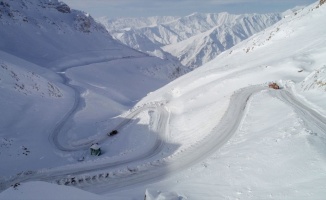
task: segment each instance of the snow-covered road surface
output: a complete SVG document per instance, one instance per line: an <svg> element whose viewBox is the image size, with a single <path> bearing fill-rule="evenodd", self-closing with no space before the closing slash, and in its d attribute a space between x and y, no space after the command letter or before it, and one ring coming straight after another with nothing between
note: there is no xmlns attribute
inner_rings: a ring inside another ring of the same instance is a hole
<svg viewBox="0 0 326 200"><path fill-rule="evenodd" d="M80 64L78 65L75 64L68 67L64 67L64 70L57 72L62 78L63 80L63 84L64 84L69 87L74 91L74 100L73 104L71 108L61 119L56 125L54 129L50 135L49 134L49 139L50 143L54 145L55 147L56 148L62 151L74 151L82 149L85 149L90 147L92 143L95 143L105 139L107 135L106 134L101 138L96 140L92 139L93 140L84 141L83 144L72 146L67 144L63 144L63 142L59 141L59 137L65 129L64 128L68 121L77 113L81 106L81 101L84 101L84 99L81 95L81 94L84 89L81 87L70 83L72 80L66 75L66 71L73 68L80 67ZM101 60L92 63L92 64L104 62L109 62L117 60L128 59L138 58L140 56L129 56L125 57L113 58L109 59ZM88 63L84 63L85 66ZM136 113L133 114L137 114L137 111Z"/></svg>
<svg viewBox="0 0 326 200"><path fill-rule="evenodd" d="M305 125L309 129L314 131L315 132L311 134L317 134L322 137L326 139L326 118L315 110L312 109L305 104L303 103L290 92L286 90L281 90L278 92L273 92L274 97L275 96L290 106L291 106L304 122L306 122Z"/></svg>
<svg viewBox="0 0 326 200"><path fill-rule="evenodd" d="M221 147L228 141L237 130L242 120L248 100L252 95L265 89L267 87L259 86L251 86L235 92L231 98L229 106L226 112L220 122L217 122L217 124L210 134L201 141L185 151L161 160L154 164L150 164L146 169L139 171L128 176L120 177L103 182L98 182L97 186L92 185L92 187L82 186L82 188L86 190L90 189L90 191L97 193L106 193L112 191L112 192L128 186L135 185L141 183L147 183L173 174L190 167L204 159Z"/></svg>
<svg viewBox="0 0 326 200"><path fill-rule="evenodd" d="M160 102L150 104L146 104L133 110L119 123L115 129L120 130L134 119L138 116L137 115L145 111L149 111L156 110L157 114L156 117L157 125L155 126L156 130L151 130L152 132L157 133L155 143L151 144L151 148L146 152L136 157L133 157L129 159L121 159L115 162L108 162L97 164L94 166L79 166L68 169L67 168L61 169L51 169L44 171L31 171L23 173L6 182L0 184L0 190L6 189L11 185L18 182L22 182L34 180L41 180L51 182L69 177L92 172L91 171L108 169L116 167L123 166L129 163L141 160L145 160L156 155L161 152L161 151L164 146L165 130L169 118L169 114L165 108L164 103ZM75 147L64 147L57 141L55 141L56 137L52 137L53 141L63 148L59 150L72 151L77 150L83 148L90 148L88 142L82 144ZM98 138L93 142L98 142L111 138L105 133L102 138Z"/></svg>
<svg viewBox="0 0 326 200"><path fill-rule="evenodd" d="M97 193L112 192L122 188L141 183L148 183L170 175L190 167L204 159L223 146L232 136L237 130L244 116L246 107L251 96L256 93L266 89L266 87L260 86L251 86L239 90L232 95L228 108L223 117L217 124L208 136L184 151L153 161L147 160L149 158L160 153L167 143L164 140L169 119L169 114L162 103L144 105L143 107L133 110L117 128L119 129L128 123L140 113L146 110L154 110L159 113L159 117L155 119L157 124L157 130L152 130L158 133L157 141L149 151L143 155L126 160L120 160L116 162L103 162L92 165L79 165L75 167L52 169L23 174L1 184L1 190L5 189L17 182L21 182L37 180L52 182L56 182L60 184L70 184ZM326 119L315 111L304 105L289 92L284 90L270 90L271 95L277 97L285 102L295 110L306 124L314 124L316 127L311 128L317 132L326 132ZM119 173L113 173L117 168L128 169ZM128 167L132 162L137 162L137 166L130 169Z"/></svg>

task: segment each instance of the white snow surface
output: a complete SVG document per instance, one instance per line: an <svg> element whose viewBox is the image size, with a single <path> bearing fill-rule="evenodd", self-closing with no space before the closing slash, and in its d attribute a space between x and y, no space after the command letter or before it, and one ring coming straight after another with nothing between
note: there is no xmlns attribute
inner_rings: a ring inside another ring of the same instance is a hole
<svg viewBox="0 0 326 200"><path fill-rule="evenodd" d="M214 58L219 54L252 35L272 25L281 19L281 14L247 14L237 15L224 12L222 13L194 13L188 16L177 18L168 17L156 18L145 18L107 19L99 19L113 36L114 38L131 47L150 54L163 58L168 58L172 59L171 55L178 59L183 65L192 68L198 67ZM149 25L144 26L146 21Z"/></svg>
<svg viewBox="0 0 326 200"><path fill-rule="evenodd" d="M16 1L0 1L1 14L0 21L0 108L1 112L0 121L0 159L6 163L0 165L0 171L1 181L16 174L30 173L43 168L49 168L74 163L79 160L87 160L84 155L88 153L89 145L100 137L104 136L121 120L117 116L131 108L146 94L159 88L183 73L182 68L174 63L141 53L115 41L104 28L85 13L67 8L67 13L61 12L57 8L66 5L55 0L51 1L43 0L20 0ZM71 143L78 146L80 151L70 153L57 151L56 147L66 151L65 144ZM109 155L118 155L130 150L127 142L125 147L110 151ZM102 149L107 152L108 145ZM80 150L82 143L84 149ZM118 143L124 140L122 137Z"/></svg>
<svg viewBox="0 0 326 200"><path fill-rule="evenodd" d="M76 187L102 195L89 197L96 199L144 199L145 194L148 199L323 199L326 195L326 107L325 78L326 44L324 20L326 16L326 6L316 3L287 16L278 23L229 49L210 62L150 93L129 88L149 78L148 74L143 73L144 77L128 85L119 84L112 81L107 84L105 80L115 77L128 80L134 72L124 60L79 66L62 71L70 81L60 81L60 75L6 53L1 53L1 91L7 96L1 96L1 107L9 117L2 117L1 128L1 163L0 199L32 199L37 193L33 189L41 187L58 192L62 189L45 183L28 181L44 181ZM100 143L105 153L98 158L90 157L84 148L95 141ZM21 85L22 80L30 85L36 83L41 86L39 92L31 87L15 88L14 83ZM61 96L48 96L46 85L49 81ZM77 99L77 105L70 116L63 119L69 123L59 122ZM65 194L70 197L76 195L82 199L84 192L69 189ZM24 65L43 76L29 80L31 75ZM275 82L281 86L281 90L268 89L269 82ZM117 127L119 132L116 136L108 137L106 133ZM108 79L110 72L102 69L107 65L116 72ZM90 65L101 72L90 76ZM139 70L145 64L142 59L136 65ZM80 91L81 97L74 99L74 91ZM113 105L118 105L117 111L108 109ZM125 99L133 99L138 102L131 103ZM141 86L148 89L147 81ZM151 85L151 89L160 87ZM43 122L36 126L34 122ZM22 183L16 187L10 185ZM121 65L122 69L113 68ZM51 199L50 195L43 198Z"/></svg>
<svg viewBox="0 0 326 200"><path fill-rule="evenodd" d="M8 189L7 191L3 192L0 198L2 199L11 200L17 199L40 200L49 199L72 200L76 199L81 200L103 200L107 198L94 194L87 192L81 190L73 187L69 187L53 184L42 182L28 182L13 188ZM18 192L21 197L16 198Z"/></svg>
<svg viewBox="0 0 326 200"><path fill-rule="evenodd" d="M0 46L0 50L16 56L38 65L57 71L72 67L84 65L92 63L108 61L125 58L131 58L148 57L148 55L130 48L113 39L103 26L95 21L91 16L83 12L71 9L65 4L56 0L25 0L9 1L5 0L0 6L0 18L1 30L0 35L1 39ZM166 68L176 68L175 63L166 62ZM59 11L62 6L66 6L67 12Z"/></svg>

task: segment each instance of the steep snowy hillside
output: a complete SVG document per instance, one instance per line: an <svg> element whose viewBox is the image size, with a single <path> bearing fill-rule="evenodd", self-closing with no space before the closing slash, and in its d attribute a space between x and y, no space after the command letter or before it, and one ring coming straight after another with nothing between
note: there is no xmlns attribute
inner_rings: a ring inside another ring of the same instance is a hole
<svg viewBox="0 0 326 200"><path fill-rule="evenodd" d="M35 170L75 163L87 153L90 145L99 135L104 136L119 120L116 116L128 110L147 94L159 88L184 73L181 66L169 61L150 56L126 46L114 40L107 31L90 16L85 13L70 9L67 5L56 0L1 0L0 5L0 88L0 108L1 112L0 123L0 159L4 164L0 165L0 181L2 185L4 176L8 177L18 174L30 173ZM76 145L72 148L66 148L77 139L82 141L83 145ZM129 148L127 143L121 143L121 147ZM125 150L111 152L111 156ZM88 157L84 160L96 159Z"/></svg>
<svg viewBox="0 0 326 200"><path fill-rule="evenodd" d="M325 116L326 116L326 103L325 99L326 85L326 64L324 64L323 67L319 68L315 70L302 81L296 85L293 89L296 93L298 93L303 100L310 106L315 110L321 113Z"/></svg>
<svg viewBox="0 0 326 200"><path fill-rule="evenodd" d="M281 19L281 14L257 14L235 15L227 13L209 14L195 13L185 17L183 17L167 23L162 23L155 26L142 27L138 28L132 25L124 29L115 29L115 21L106 22L105 25L109 32L117 39L123 43L138 50L155 55L160 54L161 58L163 54L161 49L177 58L187 67L195 68L210 60L220 53L241 41L275 23Z"/></svg>
<svg viewBox="0 0 326 200"><path fill-rule="evenodd" d="M6 175L11 174L14 170L16 173L27 169L31 169L39 164L46 163L50 166L56 163L57 155L53 153L53 147L49 144L48 139L49 134L55 125L66 113L74 103L74 94L71 89L59 82L60 78L57 74L45 68L43 68L19 58L0 51L0 107L1 111L0 124L0 157L3 163L0 167L0 181Z"/></svg>
<svg viewBox="0 0 326 200"><path fill-rule="evenodd" d="M95 56L105 59L128 55L141 56L141 54L135 51L129 50L116 42L112 38L103 27L94 22L93 18L79 11L72 10L66 5L57 1L37 0L23 0L11 1L3 0L0 5L1 15L0 22L2 27L0 34L1 39L0 48L3 51L48 68L52 68L57 67L67 60L71 62L74 58L76 63L88 60ZM118 52L112 56L113 50ZM76 58L80 59L77 62Z"/></svg>
<svg viewBox="0 0 326 200"><path fill-rule="evenodd" d="M167 108L170 112L169 141L180 146L164 163L168 165L167 170L179 172L158 183L132 189L130 193L140 195L146 189L152 191L173 191L191 199L323 199L326 194L324 184L326 180L325 168L326 164L325 144L326 132L326 94L323 87L325 78L324 68L326 61L326 42L324 21L326 13L326 6L316 3L288 16L273 26L226 51L207 64L180 78L148 96L142 101L168 101ZM283 87L279 90L268 89L268 82L276 82ZM233 115L228 112L238 109L245 111ZM229 130L231 139L224 135ZM128 197L121 192L116 196ZM187 160L191 163L185 167ZM203 154L208 157L203 160Z"/></svg>
<svg viewBox="0 0 326 200"><path fill-rule="evenodd" d="M56 0L51 1L45 0L19 0L15 1L3 0L0 5L0 20L1 26L0 39L0 50L6 52L47 68L58 69L70 66L75 66L81 64L104 61L109 60L127 57L146 57L147 55L127 47L112 39L112 38L102 25L96 23L92 17L85 13L71 9L65 4ZM175 63L167 63L167 68L171 67Z"/></svg>
<svg viewBox="0 0 326 200"><path fill-rule="evenodd" d="M326 90L326 64L325 66L321 68L316 70L303 80L300 85L302 91L306 91L315 90L322 92L325 92Z"/></svg>

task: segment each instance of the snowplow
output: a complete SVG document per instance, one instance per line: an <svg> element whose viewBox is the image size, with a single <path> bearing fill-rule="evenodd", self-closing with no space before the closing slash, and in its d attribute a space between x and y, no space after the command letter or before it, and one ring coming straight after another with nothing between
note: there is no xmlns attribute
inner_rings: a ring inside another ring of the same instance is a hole
<svg viewBox="0 0 326 200"><path fill-rule="evenodd" d="M270 87L268 88L276 89L280 89L280 87L277 83L273 82L271 84L270 82L268 86Z"/></svg>

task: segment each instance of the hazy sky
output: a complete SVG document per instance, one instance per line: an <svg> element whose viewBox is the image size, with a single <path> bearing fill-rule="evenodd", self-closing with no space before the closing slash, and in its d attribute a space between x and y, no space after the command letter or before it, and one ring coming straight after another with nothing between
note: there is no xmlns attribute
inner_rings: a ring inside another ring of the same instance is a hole
<svg viewBox="0 0 326 200"><path fill-rule="evenodd" d="M307 5L318 1L316 0L62 0L74 9L82 10L90 14L94 17L106 16L111 18L122 17L136 17L159 16L169 15L172 16L184 16L195 12L210 13L215 13L225 11L231 13L260 13L281 12L296 6Z"/></svg>

